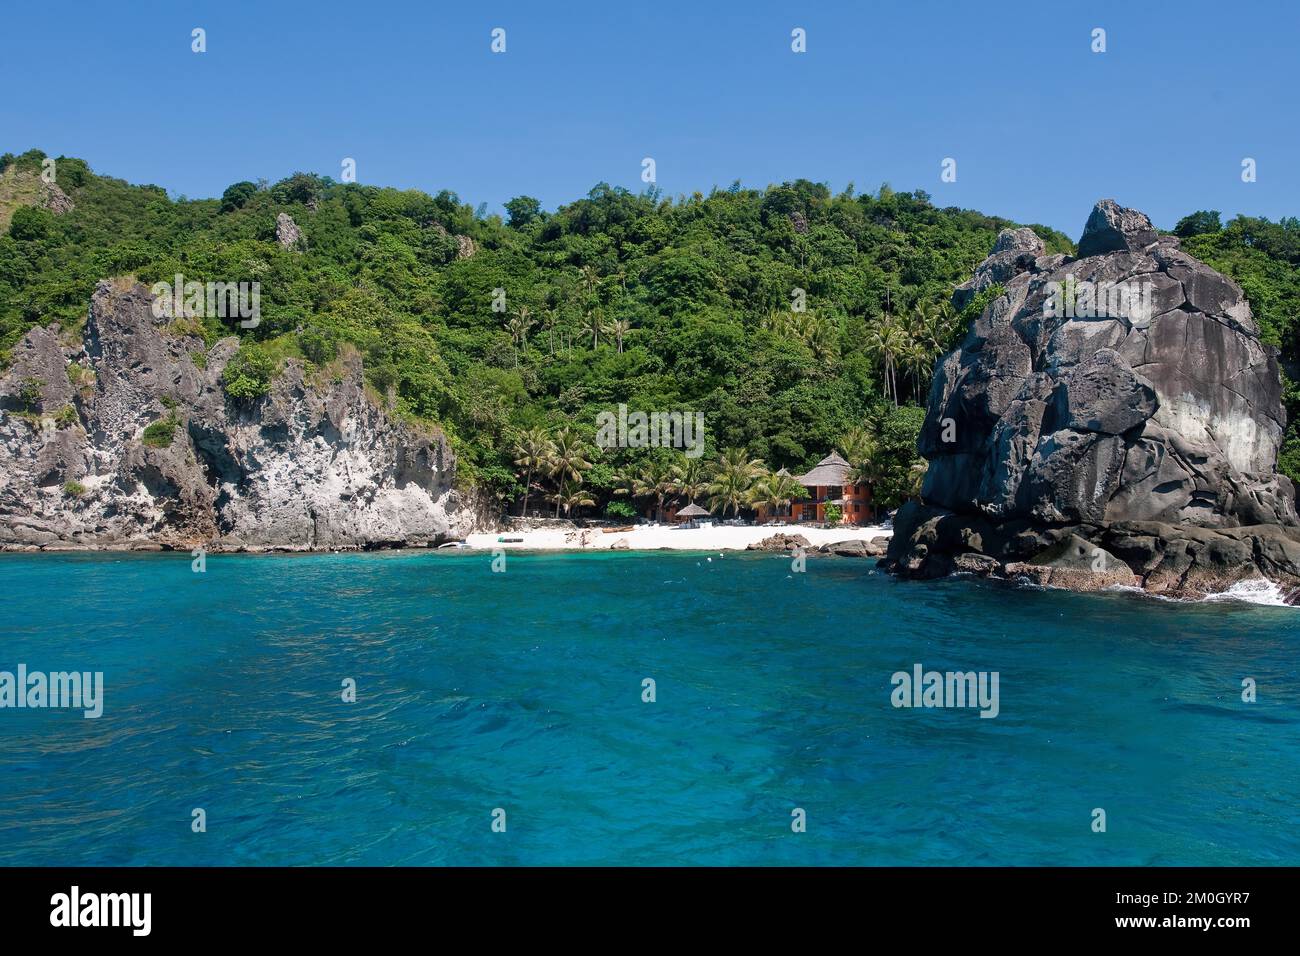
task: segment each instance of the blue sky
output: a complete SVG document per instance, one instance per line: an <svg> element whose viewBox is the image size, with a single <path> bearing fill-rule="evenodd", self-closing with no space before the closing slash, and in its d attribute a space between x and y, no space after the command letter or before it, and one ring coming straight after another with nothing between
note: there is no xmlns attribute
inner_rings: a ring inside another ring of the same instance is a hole
<svg viewBox="0 0 1300 956"><path fill-rule="evenodd" d="M194 197L217 195L235 180L280 179L299 168L339 177L342 158L355 157L359 182L437 191L446 188L493 211L515 194L536 195L548 209L580 197L601 180L639 191L642 157L655 158L658 185L670 196L740 182L755 187L801 177L870 191L886 180L896 189L926 189L937 202L1055 226L1077 237L1093 201L1106 196L1148 212L1160 227L1199 207L1276 217L1300 214L1300 150L1295 63L1300 40L1300 5L1286 0L1216 2L998 3L857 0L852 3L615 3L271 2L131 2L60 3L7 5L6 92L0 99L0 151L43 150L85 157L97 171ZM1093 27L1107 30L1107 53L1090 52ZM207 30L207 53L191 53L192 28ZM939 181L943 158L957 159L957 182ZM807 53L791 52L791 29L807 30ZM1242 158L1257 160L1258 181L1241 182ZM489 50L494 27L506 29L506 53Z"/></svg>

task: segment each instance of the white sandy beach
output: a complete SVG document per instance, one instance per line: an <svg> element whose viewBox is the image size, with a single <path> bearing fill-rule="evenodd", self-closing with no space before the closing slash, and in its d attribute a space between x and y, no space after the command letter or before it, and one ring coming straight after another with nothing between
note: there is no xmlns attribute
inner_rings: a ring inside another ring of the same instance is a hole
<svg viewBox="0 0 1300 956"><path fill-rule="evenodd" d="M577 529L550 528L468 534L466 544L472 548L488 550L495 548L529 550L599 550L625 546L630 550L744 550L747 546L779 533L803 535L813 547L849 540L870 540L876 537L892 535L892 531L874 526L844 527L834 529L810 528L795 525L741 526L708 526L693 528L662 524L658 525L639 525L629 531L606 532L599 528ZM499 538L523 539L519 541L501 542Z"/></svg>

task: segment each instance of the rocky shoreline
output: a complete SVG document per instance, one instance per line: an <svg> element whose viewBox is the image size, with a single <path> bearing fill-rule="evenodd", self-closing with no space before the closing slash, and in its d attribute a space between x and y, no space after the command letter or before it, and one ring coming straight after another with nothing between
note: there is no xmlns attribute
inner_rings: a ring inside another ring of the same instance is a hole
<svg viewBox="0 0 1300 956"><path fill-rule="evenodd" d="M12 351L12 362L0 380L0 550L119 550L320 551L428 546L462 537L482 521L471 500L454 488L455 460L444 434L400 420L365 390L360 358L346 355L328 369L313 371L291 358L263 397L239 402L225 394L221 375L239 347L236 336L208 345L183 324L155 317L147 288L104 281L96 288L82 335L72 342L56 327L31 329Z"/></svg>
<svg viewBox="0 0 1300 956"><path fill-rule="evenodd" d="M953 297L959 307L981 291L1000 287L958 349L943 359L934 379L918 449L930 463L920 499L901 508L883 568L900 576L925 579L960 573L1020 579L1078 591L1128 585L1170 597L1197 598L1225 590L1238 582L1264 580L1277 583L1290 603L1300 602L1300 530L1292 482L1275 471L1286 420L1276 351L1263 344L1240 286L1180 250L1176 238L1158 235L1146 216L1105 199L1094 208L1079 243L1079 257L1047 256L1031 229L1003 230L992 253Z"/></svg>

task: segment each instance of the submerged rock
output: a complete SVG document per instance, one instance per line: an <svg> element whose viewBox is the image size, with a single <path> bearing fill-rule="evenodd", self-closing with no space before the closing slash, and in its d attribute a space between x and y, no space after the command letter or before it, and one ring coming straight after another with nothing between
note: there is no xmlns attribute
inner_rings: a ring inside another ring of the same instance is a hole
<svg viewBox="0 0 1300 956"><path fill-rule="evenodd" d="M124 289L102 281L95 291L80 344L63 343L55 330L34 328L12 349L12 363L0 380L0 548L75 544L84 548L203 547L213 550L372 548L461 538L476 523L471 508L452 488L455 462L445 436L397 421L366 395L359 356L346 357L327 373L290 359L266 396L245 404L226 397L220 376L239 344L233 336L211 346L153 316L149 291L141 284Z"/></svg>
<svg viewBox="0 0 1300 956"><path fill-rule="evenodd" d="M930 462L920 500L901 509L884 567L902 575L929 577L960 570L993 573L986 560L956 560L966 554L992 558L1004 572L1078 590L1134 581L1153 591L1196 595L1260 575L1293 587L1300 583L1300 538L1292 482L1275 470L1286 424L1277 352L1262 344L1248 304L1236 283L1181 251L1175 238L1159 236L1145 215L1103 199L1089 217L1075 257L1044 256L1030 229L1003 230L991 255L953 296L958 305L997 282L1004 293L987 305L961 346L938 363L918 448ZM1118 564L1061 566L1062 557L1083 546L1104 550Z"/></svg>

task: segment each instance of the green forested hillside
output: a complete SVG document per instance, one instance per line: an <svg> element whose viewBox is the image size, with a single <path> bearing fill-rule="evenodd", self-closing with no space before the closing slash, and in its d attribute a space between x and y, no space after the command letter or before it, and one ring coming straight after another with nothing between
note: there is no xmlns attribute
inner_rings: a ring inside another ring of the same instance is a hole
<svg viewBox="0 0 1300 956"><path fill-rule="evenodd" d="M923 402L934 358L958 339L975 304L958 317L945 305L952 288L988 253L999 229L1013 223L967 210L936 208L923 192L830 190L803 180L761 190L733 187L674 198L599 185L585 197L552 213L519 196L507 204L508 217L481 215L447 191L434 196L297 174L271 186L265 183L236 183L219 199L170 199L158 188L96 176L81 159L58 158L57 182L76 208L61 216L11 198L9 234L0 235L0 357L33 323L81 322L96 280L133 275L148 285L181 273L188 281L259 281L262 323L241 331L234 321L204 320L208 340L241 332L240 376L227 378L239 398L253 398L287 355L327 365L343 347L362 352L370 382L398 412L439 423L452 436L468 479L505 497L517 497L527 469L517 465L521 435L570 427L589 444L596 431L596 414L624 401L633 409L704 412L710 458L729 448L798 473L851 435L874 437L885 497L898 497L912 461L906 446L920 423L917 410L894 407ZM1242 281L1270 340L1293 362L1296 356L1296 305L1300 304L1300 231L1294 221L1238 220L1216 229L1218 217L1196 215L1179 224L1189 251ZM660 452L627 451L597 456L582 481L598 506ZM1 157L0 207L8 196L27 196L44 154ZM276 214L287 212L305 234L305 249L283 250L275 239ZM1051 251L1071 251L1069 238L1035 224ZM794 309L801 288L807 310Z"/></svg>

